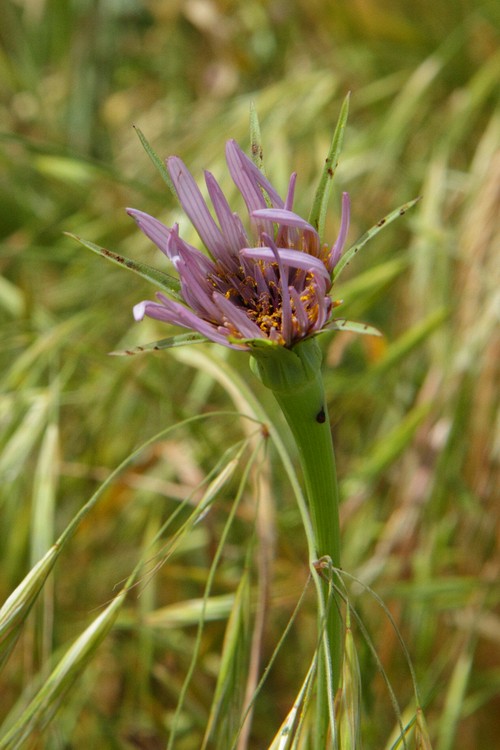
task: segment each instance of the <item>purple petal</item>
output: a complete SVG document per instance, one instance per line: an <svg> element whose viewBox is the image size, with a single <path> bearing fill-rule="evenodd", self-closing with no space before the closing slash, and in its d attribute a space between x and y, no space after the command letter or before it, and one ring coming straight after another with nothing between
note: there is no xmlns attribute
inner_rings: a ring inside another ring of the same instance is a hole
<svg viewBox="0 0 500 750"><path fill-rule="evenodd" d="M168 239L172 230L155 218L144 212L130 208L125 209L129 215L133 217L141 230L148 238L152 240L163 253L170 257L168 250Z"/></svg>
<svg viewBox="0 0 500 750"><path fill-rule="evenodd" d="M294 196L295 189L297 177L297 173L294 172L290 177L288 190L287 195L285 200L284 209L288 211L292 211Z"/></svg>
<svg viewBox="0 0 500 750"><path fill-rule="evenodd" d="M168 241L167 250L169 255L176 268L181 260L195 264L201 274L205 276L215 272L215 265L213 261L196 248L190 245L180 238L178 223L172 227Z"/></svg>
<svg viewBox="0 0 500 750"><path fill-rule="evenodd" d="M234 140L229 140L226 145L226 158L230 173L244 200L250 216L254 210L266 207L267 203L262 190L266 191L272 204L282 208L284 204L280 197L268 181L251 161L241 150ZM272 235L272 225L267 221L258 221L255 228L259 235L263 230Z"/></svg>
<svg viewBox="0 0 500 750"><path fill-rule="evenodd" d="M193 263L190 258L180 259L177 267L181 283L181 287L182 295L185 301L195 312L203 317L213 318L217 320L219 316L218 311L212 300L213 287L209 283L206 278Z"/></svg>
<svg viewBox="0 0 500 750"><path fill-rule="evenodd" d="M158 292L157 296L161 303L148 300L143 301L134 306L134 319L141 320L146 316L162 321L197 331L211 340L228 346L227 337L220 333L217 327L200 318L193 312L181 304L170 299Z"/></svg>
<svg viewBox="0 0 500 750"><path fill-rule="evenodd" d="M328 319L332 308L332 301L330 297L326 295L326 297L316 286L316 300L318 307L318 315L317 320L314 326L314 330L321 330Z"/></svg>
<svg viewBox="0 0 500 750"><path fill-rule="evenodd" d="M309 323L308 316L304 304L298 291L294 287L290 287L290 294L294 303L295 315L299 330L299 334L302 338L307 334Z"/></svg>
<svg viewBox="0 0 500 750"><path fill-rule="evenodd" d="M348 192L344 192L342 196L342 207L341 224L338 237L330 252L328 260L328 268L331 274L333 269L338 262L340 258L349 227L350 215L350 201Z"/></svg>
<svg viewBox="0 0 500 750"><path fill-rule="evenodd" d="M214 258L218 258L225 251L225 245L223 237L212 216L194 179L180 157L172 156L167 159L167 167L183 209L191 221L203 242Z"/></svg>
<svg viewBox="0 0 500 750"><path fill-rule="evenodd" d="M156 304L148 300L145 300L133 306L133 317L137 322L142 321L146 314L147 304Z"/></svg>
<svg viewBox="0 0 500 750"><path fill-rule="evenodd" d="M313 226L297 214L286 209L272 208L263 208L252 211L252 217L257 218L268 219L273 222L285 226L297 228L312 233L313 235L317 235L317 233Z"/></svg>
<svg viewBox="0 0 500 750"><path fill-rule="evenodd" d="M241 152L235 141L229 141L226 145L226 158L231 177L242 195L249 212L250 213L256 209L261 208L266 206L265 199L245 161L242 158Z"/></svg>
<svg viewBox="0 0 500 750"><path fill-rule="evenodd" d="M268 294L268 286L264 277L262 269L259 263L255 263L252 272L254 278L257 286L257 292L258 296L264 294Z"/></svg>
<svg viewBox="0 0 500 750"><path fill-rule="evenodd" d="M322 261L315 257L300 251L290 249L278 248L281 260L287 265L294 268L299 268L319 276L327 281L327 288L331 283L330 276ZM271 247L260 247L256 248L243 248L240 253L247 257L270 262L275 261L275 256Z"/></svg>
<svg viewBox="0 0 500 750"><path fill-rule="evenodd" d="M260 197L257 203L261 206L267 205L262 194L262 189L266 192L273 206L283 207L283 201L275 189L259 169L254 164L234 140L229 140L226 145L226 157L230 172L236 185L240 188L238 180L243 174L245 182L250 187L249 196ZM244 193L240 190L245 198Z"/></svg>
<svg viewBox="0 0 500 750"><path fill-rule="evenodd" d="M218 293L214 293L213 298L214 301L229 324L230 324L245 338L263 338L265 333L251 320L243 309L239 308L224 296Z"/></svg>
<svg viewBox="0 0 500 750"><path fill-rule="evenodd" d="M253 218L270 220L280 226L276 239L279 246L295 247L315 256L319 255L320 247L320 239L318 234L314 227L298 215L293 212L286 209L273 208L257 209L252 214ZM298 232L303 232L303 245L301 248L300 236Z"/></svg>
<svg viewBox="0 0 500 750"><path fill-rule="evenodd" d="M215 178L210 172L206 171L205 176L206 185L224 237L227 243L229 250L236 254L244 246L249 243L244 231L240 220L232 211L218 183Z"/></svg>

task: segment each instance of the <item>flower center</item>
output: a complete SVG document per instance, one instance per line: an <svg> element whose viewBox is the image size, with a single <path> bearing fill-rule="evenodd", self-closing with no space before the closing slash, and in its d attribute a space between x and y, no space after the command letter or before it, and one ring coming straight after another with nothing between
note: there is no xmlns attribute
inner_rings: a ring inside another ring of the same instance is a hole
<svg viewBox="0 0 500 750"><path fill-rule="evenodd" d="M216 272L209 275L207 279L216 293L222 294L237 307L245 312L249 319L258 326L265 336L281 344L285 343L282 333L283 319L283 299L278 264L258 260L252 262L253 270L242 266L236 269L229 269L219 262L216 267ZM313 274L298 269L290 272L289 287L293 290L289 300L293 333L293 339L298 340L306 336L317 324L320 308ZM233 335L239 335L232 321L228 320L225 326L230 329Z"/></svg>

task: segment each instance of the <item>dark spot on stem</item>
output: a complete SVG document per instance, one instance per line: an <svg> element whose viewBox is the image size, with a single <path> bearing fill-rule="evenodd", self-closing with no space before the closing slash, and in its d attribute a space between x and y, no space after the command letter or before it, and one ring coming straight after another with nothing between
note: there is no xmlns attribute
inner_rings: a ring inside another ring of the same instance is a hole
<svg viewBox="0 0 500 750"><path fill-rule="evenodd" d="M316 421L320 424L325 423L326 419L326 415L324 407L322 407L316 416Z"/></svg>

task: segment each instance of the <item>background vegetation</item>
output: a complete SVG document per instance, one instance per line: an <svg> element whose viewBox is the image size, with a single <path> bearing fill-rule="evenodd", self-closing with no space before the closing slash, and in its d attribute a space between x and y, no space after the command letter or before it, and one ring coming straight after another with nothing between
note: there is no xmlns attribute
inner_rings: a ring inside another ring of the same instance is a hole
<svg viewBox="0 0 500 750"><path fill-rule="evenodd" d="M67 231L158 266L164 262L123 211L128 204L173 222L178 212L131 126L139 125L160 155L178 153L196 174L209 167L232 192L223 161L224 141L231 136L247 147L249 103L255 101L261 121L268 175L283 193L290 171L298 170L297 209L306 213L343 97L352 90L351 113L326 232L335 237L341 190L350 191L353 209L350 242L394 207L420 194L424 197L412 213L380 234L349 268L336 292L347 317L375 324L386 334L383 341L337 334L325 343L325 374L342 486L343 567L378 592L396 621L414 662L433 745L438 750L495 750L500 732L499 369L500 112L498 106L500 8L496 0L270 0L4 0L0 28L0 238L1 393L0 398L0 600L4 601L115 467L158 431L173 428L142 451L105 490L66 545L22 629L0 679L3 738L75 638L101 613L140 560L143 565L110 633L97 650L81 657L86 667L47 726L56 693L29 723L25 746L49 748L164 748L173 721L177 726L176 749L200 748L219 672L226 670L225 721L219 718L213 747L225 749L240 720L248 656L259 674L272 655L307 581L307 549L289 479L261 428L233 412L252 414L252 392L281 430L275 407L250 374L246 356L201 347L120 359L106 353L169 335L164 325L131 323L131 306L152 293L150 286L86 251L62 234ZM315 648L314 593L309 590L257 700L249 748L266 748L294 699ZM404 712L412 699L410 674L386 614L368 593L355 586L350 593ZM359 630L354 630L363 679L362 731L365 748L391 748L396 718L385 684ZM216 476L224 478L208 514L180 535L178 548L170 549L172 537ZM180 711L173 717L193 653L198 659ZM153 543L156 534L176 510L177 523ZM206 623L197 629L204 608Z"/></svg>

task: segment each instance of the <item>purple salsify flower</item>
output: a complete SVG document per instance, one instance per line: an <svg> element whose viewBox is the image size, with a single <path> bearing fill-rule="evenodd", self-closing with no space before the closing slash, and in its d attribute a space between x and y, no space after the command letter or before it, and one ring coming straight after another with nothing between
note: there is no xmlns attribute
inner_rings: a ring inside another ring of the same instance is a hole
<svg viewBox="0 0 500 750"><path fill-rule="evenodd" d="M226 158L230 173L243 198L249 212L252 240L248 235L238 215L233 212L212 173L205 172L205 182L217 221L213 217L194 179L180 158L173 156L167 160L167 168L181 204L208 252L209 257L180 238L177 223L171 229L150 215L134 209L127 209L142 231L166 254L178 272L184 304L157 292L157 301L145 300L134 306L134 317L139 320L146 316L194 330L213 341L237 349L251 349L250 340L263 339L290 348L297 342L322 330L327 325L334 305L330 296L332 272L341 255L349 224L349 197L343 193L341 226L337 240L331 248L322 243L314 227L292 211L296 174L291 175L287 198L283 201L264 175L241 150L234 140L230 140L226 147Z"/></svg>

